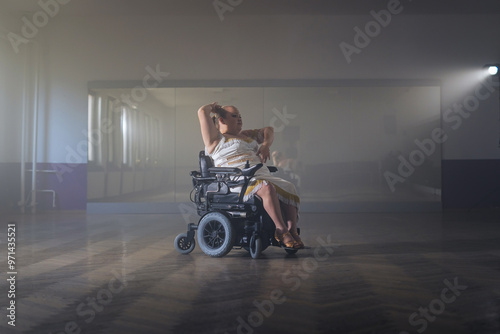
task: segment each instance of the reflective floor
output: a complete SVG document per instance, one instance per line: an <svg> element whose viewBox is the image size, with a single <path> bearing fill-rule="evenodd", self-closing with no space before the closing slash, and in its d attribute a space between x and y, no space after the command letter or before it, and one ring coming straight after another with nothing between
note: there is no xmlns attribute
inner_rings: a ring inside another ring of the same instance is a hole
<svg viewBox="0 0 500 334"><path fill-rule="evenodd" d="M290 256L277 247L266 248L261 259L253 260L245 250L234 250L222 258L209 258L197 247L189 256L175 252L173 241L178 233L185 232L187 223L196 221L195 215L89 215L79 212L1 217L0 333L305 333L500 333L500 210L491 212L352 214L301 214L302 239L312 248ZM8 222L15 222L15 275L8 275L7 255ZM15 323L8 307L15 300ZM7 279L15 276L15 284ZM14 289L15 297L8 294Z"/></svg>

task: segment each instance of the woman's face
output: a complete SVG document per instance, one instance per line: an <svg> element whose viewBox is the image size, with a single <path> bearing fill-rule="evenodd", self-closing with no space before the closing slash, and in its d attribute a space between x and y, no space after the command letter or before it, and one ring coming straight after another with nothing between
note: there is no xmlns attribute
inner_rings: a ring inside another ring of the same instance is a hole
<svg viewBox="0 0 500 334"><path fill-rule="evenodd" d="M229 106L224 108L227 112L226 116L223 120L223 121L227 126L230 131L233 132L239 133L242 129L242 120L241 115L237 109L233 107Z"/></svg>

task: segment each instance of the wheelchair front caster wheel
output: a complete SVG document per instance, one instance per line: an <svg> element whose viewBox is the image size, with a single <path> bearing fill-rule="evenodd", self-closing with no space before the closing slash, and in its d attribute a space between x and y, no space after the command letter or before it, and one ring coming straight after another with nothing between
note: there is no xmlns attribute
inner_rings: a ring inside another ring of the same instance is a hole
<svg viewBox="0 0 500 334"><path fill-rule="evenodd" d="M175 239L174 244L175 248L179 253L184 254L188 254L193 251L195 247L195 243L194 239L190 242L188 242L187 237L187 233L180 233Z"/></svg>
<svg viewBox="0 0 500 334"><path fill-rule="evenodd" d="M256 259L260 257L262 250L262 240L260 237L253 235L252 236L250 240L249 249L250 254L253 259Z"/></svg>

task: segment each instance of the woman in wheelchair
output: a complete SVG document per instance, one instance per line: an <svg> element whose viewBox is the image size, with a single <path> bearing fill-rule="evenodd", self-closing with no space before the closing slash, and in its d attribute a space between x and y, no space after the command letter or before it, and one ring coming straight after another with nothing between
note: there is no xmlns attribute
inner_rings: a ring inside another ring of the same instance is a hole
<svg viewBox="0 0 500 334"><path fill-rule="evenodd" d="M242 118L237 108L233 106L220 106L216 102L199 107L198 113L203 141L205 146L205 151L214 161L215 167L228 167L243 168L248 160L251 166L261 163L265 163L270 157L270 147L274 139L274 131L272 127L252 130L242 130ZM264 208L276 226L275 238L283 247L298 249L305 247L297 231L298 210L300 199L293 184L285 180L271 175L267 168L261 168L255 174L246 190L244 197L245 201L255 195L261 197Z"/></svg>

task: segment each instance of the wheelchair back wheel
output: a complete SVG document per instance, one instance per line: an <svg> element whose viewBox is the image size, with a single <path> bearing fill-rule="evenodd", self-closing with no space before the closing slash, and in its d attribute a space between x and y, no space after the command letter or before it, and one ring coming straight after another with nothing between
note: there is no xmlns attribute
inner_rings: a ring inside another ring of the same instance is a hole
<svg viewBox="0 0 500 334"><path fill-rule="evenodd" d="M198 243L203 252L207 255L214 257L223 257L233 248L235 234L229 218L221 212L210 212L203 216L198 224L197 235Z"/></svg>

